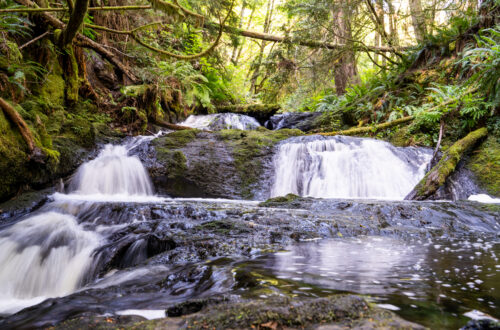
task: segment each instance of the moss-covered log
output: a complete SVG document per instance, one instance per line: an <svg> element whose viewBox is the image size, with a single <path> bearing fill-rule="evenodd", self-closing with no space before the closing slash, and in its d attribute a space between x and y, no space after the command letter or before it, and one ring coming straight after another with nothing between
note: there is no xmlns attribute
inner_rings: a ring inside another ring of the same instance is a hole
<svg viewBox="0 0 500 330"><path fill-rule="evenodd" d="M249 104L245 105L237 105L221 106L216 108L216 111L220 113L235 113L247 115L256 118L262 125L266 121L272 116L281 108L279 104Z"/></svg>
<svg viewBox="0 0 500 330"><path fill-rule="evenodd" d="M407 116L402 118L376 125L372 126L361 127L340 131L329 132L323 133L318 133L321 135L328 136L341 135L352 136L378 132L378 131L393 127L399 125L412 121L415 118L412 116Z"/></svg>
<svg viewBox="0 0 500 330"><path fill-rule="evenodd" d="M453 173L457 165L465 153L487 136L488 132L486 128L481 128L470 133L465 137L456 142L446 151L441 159L436 166L433 167L409 194L404 198L407 200L424 200L428 198L439 189L438 188L444 184L449 175Z"/></svg>

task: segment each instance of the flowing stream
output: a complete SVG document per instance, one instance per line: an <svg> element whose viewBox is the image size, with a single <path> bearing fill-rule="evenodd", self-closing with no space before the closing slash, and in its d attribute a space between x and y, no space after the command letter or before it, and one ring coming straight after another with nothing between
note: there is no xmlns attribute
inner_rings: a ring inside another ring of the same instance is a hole
<svg viewBox="0 0 500 330"><path fill-rule="evenodd" d="M205 130L211 130L234 129L247 130L256 129L261 126L258 121L254 118L249 116L239 114L229 113L222 113L220 114L198 115L192 115L187 118L184 122L179 123L179 125L200 129Z"/></svg>
<svg viewBox="0 0 500 330"><path fill-rule="evenodd" d="M342 292L373 295L373 301L382 307L394 310L407 319L433 327L452 328L466 323L465 313L478 309L494 315L500 298L498 254L500 250L499 240L451 238L442 233L445 227L451 234L454 226L472 233L493 232L500 230L494 217L461 204L455 208L438 203L421 204L387 201L352 201L316 200L318 209L300 206L293 209L265 208L253 201L194 199L173 199L156 196L148 173L138 157L129 155L130 151L156 136L134 138L121 145L106 145L96 158L83 164L72 178L68 194L56 193L50 197L50 202L20 221L2 227L0 241L0 328L4 314L7 327L44 327L81 313L128 315L134 314L152 318L165 316L164 310L176 303L227 293L254 299L266 299L273 295L315 297ZM418 148L396 148L387 143L371 139L309 136L288 139L280 144L274 159L275 178L271 191L272 197L293 193L300 195L327 198L384 199L401 200L423 176L432 151ZM240 116L191 117L183 124L213 130L220 124L237 128L255 128L259 124ZM397 237L364 236L370 234L382 235L383 231ZM226 257L224 250L242 244ZM360 238L343 238L342 231ZM276 242L286 242L287 249L283 250ZM275 253L262 253L275 248L283 251ZM352 229L346 229L355 221L361 221ZM434 315L443 320L425 319ZM277 223L271 230L264 226ZM343 218L347 219L345 224L337 225ZM220 122L212 127L214 117ZM255 243L260 249L248 248Z"/></svg>
<svg viewBox="0 0 500 330"><path fill-rule="evenodd" d="M49 297L65 296L86 284L86 274L91 273L95 266L93 253L103 242L103 237L96 231L86 229L70 211L81 207L81 201L122 200L150 200L153 194L153 188L148 175L139 158L128 156L128 151L136 146L138 141L133 141L125 145L106 145L96 158L82 165L78 170L71 183L71 195L55 194L53 203L46 206L43 212L30 217L13 225L0 233L0 314L16 312L23 308L40 302Z"/></svg>
<svg viewBox="0 0 500 330"><path fill-rule="evenodd" d="M341 136L330 137L310 136L294 138L285 141L280 146L274 161L275 175L275 181L271 191L272 197L285 195L289 193L305 196L324 198L362 198L402 200L425 174L425 168L431 157L431 150L420 148L397 148L386 142L370 139Z"/></svg>

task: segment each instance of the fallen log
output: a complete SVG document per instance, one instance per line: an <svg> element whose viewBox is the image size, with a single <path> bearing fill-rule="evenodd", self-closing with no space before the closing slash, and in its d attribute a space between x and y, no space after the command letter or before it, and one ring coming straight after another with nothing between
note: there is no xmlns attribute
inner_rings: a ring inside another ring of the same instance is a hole
<svg viewBox="0 0 500 330"><path fill-rule="evenodd" d="M159 120L155 120L152 122L156 125L169 129L177 131L182 130L189 130L193 129L193 128L186 126L179 125L166 122L166 121Z"/></svg>
<svg viewBox="0 0 500 330"><path fill-rule="evenodd" d="M318 133L318 134L326 136L344 135L349 136L360 135L370 133L375 133L379 131L409 122L413 120L415 116L407 116L402 118L391 121L376 125L370 126L361 127L353 128L347 130L330 132L322 133Z"/></svg>
<svg viewBox="0 0 500 330"><path fill-rule="evenodd" d="M487 136L488 133L487 129L483 127L468 134L468 135L454 143L443 155L437 165L432 168L416 186L405 198L407 200L424 200L429 198L433 194L444 184L449 175L453 173L457 165L462 158L464 154Z"/></svg>
<svg viewBox="0 0 500 330"><path fill-rule="evenodd" d="M41 149L36 146L34 137L30 129L26 123L17 111L6 101L0 97L0 106L6 116L18 129L23 139L26 143L29 150L29 154L28 159L40 163L44 163L45 155Z"/></svg>
<svg viewBox="0 0 500 330"><path fill-rule="evenodd" d="M282 107L278 104L242 104L238 105L220 106L216 108L216 112L221 113L234 113L246 115L253 117L263 125L265 121L266 121L278 111Z"/></svg>

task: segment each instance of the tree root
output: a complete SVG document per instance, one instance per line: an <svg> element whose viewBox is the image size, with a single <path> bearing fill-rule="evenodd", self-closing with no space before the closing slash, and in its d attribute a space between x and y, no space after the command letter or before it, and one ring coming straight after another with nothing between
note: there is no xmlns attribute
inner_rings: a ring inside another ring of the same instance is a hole
<svg viewBox="0 0 500 330"><path fill-rule="evenodd" d="M38 163L44 163L46 157L42 150L36 146L34 138L27 124L16 110L10 104L0 97L0 106L8 119L18 128L22 136L28 147L30 153L28 159Z"/></svg>

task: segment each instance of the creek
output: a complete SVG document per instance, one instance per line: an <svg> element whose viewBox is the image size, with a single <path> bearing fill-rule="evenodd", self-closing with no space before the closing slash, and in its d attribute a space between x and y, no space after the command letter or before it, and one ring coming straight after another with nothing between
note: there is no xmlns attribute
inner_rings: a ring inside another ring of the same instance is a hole
<svg viewBox="0 0 500 330"><path fill-rule="evenodd" d="M0 230L0 328L47 327L80 315L141 315L151 318L169 315L168 309L193 300L223 298L230 302L267 299L284 296L305 299L347 293L362 295L381 308L392 310L406 320L433 328L456 329L466 324L470 317L485 314L498 318L500 299L500 266L499 215L497 206L469 201L410 202L401 200L423 176L432 151L420 148L396 148L383 141L344 137L327 138L316 136L290 138L276 145L272 165L275 173L267 191L268 196L298 195L286 200L275 199L265 202L224 199L176 198L154 195L155 189L140 158L131 154L165 132L156 136L129 138L123 145L105 145L96 158L83 164L73 176L66 192L53 194L36 210L2 220ZM212 125L215 116L188 118L183 125L213 130L229 128L256 129L259 125L244 117L226 113L217 119L222 126Z"/></svg>

